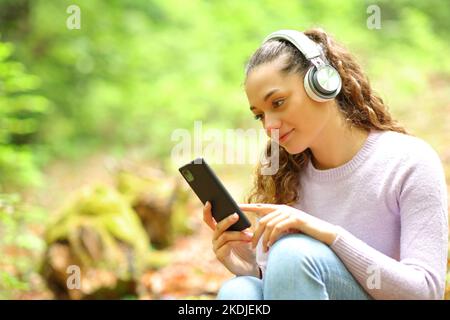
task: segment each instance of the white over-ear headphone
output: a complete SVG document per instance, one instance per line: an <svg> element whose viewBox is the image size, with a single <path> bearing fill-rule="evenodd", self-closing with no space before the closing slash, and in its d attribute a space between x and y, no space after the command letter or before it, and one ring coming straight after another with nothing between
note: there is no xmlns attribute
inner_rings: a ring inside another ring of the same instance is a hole
<svg viewBox="0 0 450 320"><path fill-rule="evenodd" d="M332 100L334 98L339 94L342 84L341 78L338 72L334 67L330 65L328 61L321 58L322 51L320 47L303 33L295 30L280 30L270 34L264 39L263 43L272 39L280 39L287 40L297 48L312 64L306 73L304 79L304 88L310 98L316 101L321 102Z"/></svg>

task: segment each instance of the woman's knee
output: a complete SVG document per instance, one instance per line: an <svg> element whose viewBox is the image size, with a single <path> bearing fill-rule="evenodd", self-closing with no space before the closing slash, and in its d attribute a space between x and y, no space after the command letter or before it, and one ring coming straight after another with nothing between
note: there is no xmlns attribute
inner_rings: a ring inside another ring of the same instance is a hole
<svg viewBox="0 0 450 320"><path fill-rule="evenodd" d="M291 269L298 274L299 269L309 268L313 268L316 262L325 262L328 260L334 259L334 252L325 244L311 237L304 234L296 233L298 234L289 234L282 237L273 244L269 252L267 271L269 272L270 270L278 272L284 270L284 273L288 272Z"/></svg>
<svg viewBox="0 0 450 320"><path fill-rule="evenodd" d="M347 292L351 288L355 288L356 292L364 292L362 290L337 256L329 246L315 239L303 234L289 234L279 239L272 247L269 252L268 262L264 282L265 297L269 298L290 297L312 298L316 299L337 298L341 298L347 295L358 297L358 295ZM343 294L340 290L347 291Z"/></svg>
<svg viewBox="0 0 450 320"><path fill-rule="evenodd" d="M249 276L238 276L226 281L221 287L217 295L217 300L262 300L263 298L262 280L255 277Z"/></svg>

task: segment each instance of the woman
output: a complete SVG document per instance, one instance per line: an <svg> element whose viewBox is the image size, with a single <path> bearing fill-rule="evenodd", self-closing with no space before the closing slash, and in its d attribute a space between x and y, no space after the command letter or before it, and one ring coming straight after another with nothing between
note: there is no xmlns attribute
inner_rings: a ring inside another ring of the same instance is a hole
<svg viewBox="0 0 450 320"><path fill-rule="evenodd" d="M224 231L238 219L235 214L217 224L212 217L210 203L204 206L204 221L214 230L213 249L219 261L236 276L224 283L218 294L218 299L442 299L444 294L448 244L447 193L442 165L435 151L425 142L410 135L392 119L381 98L373 92L365 75L353 57L322 30L312 29L303 33L283 30L269 36L251 58L246 69L245 91L256 119L260 120L268 135L278 142L279 169L274 175L261 175L261 164L257 169L254 189L248 199L249 204L241 204L241 210L255 212L260 219L253 235L248 229L241 232ZM272 154L269 142L266 152Z"/></svg>

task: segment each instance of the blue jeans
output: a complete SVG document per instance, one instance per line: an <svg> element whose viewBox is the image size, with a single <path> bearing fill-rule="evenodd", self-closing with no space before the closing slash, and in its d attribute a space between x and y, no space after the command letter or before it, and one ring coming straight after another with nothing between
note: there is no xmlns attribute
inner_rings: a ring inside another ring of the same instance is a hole
<svg viewBox="0 0 450 320"><path fill-rule="evenodd" d="M221 287L217 296L218 300L275 300L279 299L288 300L318 300L327 299L338 300L342 299L359 300L366 300L371 298L358 283L331 249L324 243L303 234L298 233L285 235L273 244L269 252L266 271L262 280L252 276L237 276L225 282Z"/></svg>

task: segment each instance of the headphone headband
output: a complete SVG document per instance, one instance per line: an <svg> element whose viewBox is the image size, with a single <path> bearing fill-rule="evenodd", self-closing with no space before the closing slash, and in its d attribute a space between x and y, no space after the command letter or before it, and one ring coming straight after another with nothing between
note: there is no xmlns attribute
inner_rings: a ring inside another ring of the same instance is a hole
<svg viewBox="0 0 450 320"><path fill-rule="evenodd" d="M270 34L264 39L263 43L272 39L282 39L287 40L291 43L309 60L314 59L312 58L320 57L321 51L316 43L314 42L303 33L296 30L279 30Z"/></svg>

